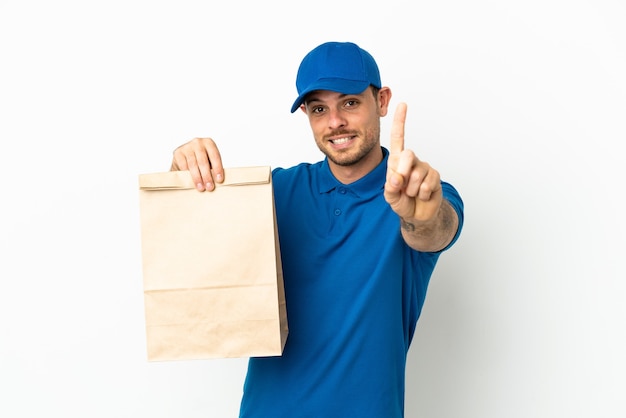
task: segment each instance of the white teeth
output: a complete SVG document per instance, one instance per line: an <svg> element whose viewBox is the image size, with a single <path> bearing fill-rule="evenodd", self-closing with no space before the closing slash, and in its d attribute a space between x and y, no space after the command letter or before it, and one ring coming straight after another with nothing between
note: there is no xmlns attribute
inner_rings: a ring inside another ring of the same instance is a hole
<svg viewBox="0 0 626 418"><path fill-rule="evenodd" d="M348 137L343 137L345 138L341 138L333 140L332 142L337 145L343 144L348 142L350 138Z"/></svg>

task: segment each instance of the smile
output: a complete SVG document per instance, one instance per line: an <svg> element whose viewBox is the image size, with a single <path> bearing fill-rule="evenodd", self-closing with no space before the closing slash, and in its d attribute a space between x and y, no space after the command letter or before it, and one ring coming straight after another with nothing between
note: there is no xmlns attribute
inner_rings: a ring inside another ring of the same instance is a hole
<svg viewBox="0 0 626 418"><path fill-rule="evenodd" d="M342 137L340 138L336 138L329 141L336 145L340 145L344 144L348 142L353 138L351 137Z"/></svg>

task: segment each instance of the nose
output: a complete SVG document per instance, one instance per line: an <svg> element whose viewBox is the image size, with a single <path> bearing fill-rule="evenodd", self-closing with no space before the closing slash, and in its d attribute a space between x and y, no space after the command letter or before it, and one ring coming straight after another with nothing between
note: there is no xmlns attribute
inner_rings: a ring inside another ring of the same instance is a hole
<svg viewBox="0 0 626 418"><path fill-rule="evenodd" d="M329 119L328 117L329 128L335 130L339 128L345 127L347 123L346 119L342 116L341 110L337 109L331 109L329 112Z"/></svg>

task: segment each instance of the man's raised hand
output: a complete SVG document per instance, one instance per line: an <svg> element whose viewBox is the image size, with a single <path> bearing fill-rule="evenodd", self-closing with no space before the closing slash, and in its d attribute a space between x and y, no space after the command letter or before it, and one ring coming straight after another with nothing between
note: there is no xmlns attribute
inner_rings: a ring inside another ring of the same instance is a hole
<svg viewBox="0 0 626 418"><path fill-rule="evenodd" d="M413 151L404 149L404 136L407 107L406 103L398 103L392 124L389 155L386 181L384 189L384 197L396 213L404 220L429 221L435 218L442 203L442 191L439 172L431 167L428 163L419 160Z"/></svg>

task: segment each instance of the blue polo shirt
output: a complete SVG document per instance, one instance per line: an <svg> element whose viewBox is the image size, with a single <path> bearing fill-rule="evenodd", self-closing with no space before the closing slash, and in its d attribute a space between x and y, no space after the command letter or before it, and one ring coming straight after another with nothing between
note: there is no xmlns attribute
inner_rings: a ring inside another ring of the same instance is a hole
<svg viewBox="0 0 626 418"><path fill-rule="evenodd" d="M384 159L372 172L352 184L344 185L333 176L326 160L313 164L304 163L288 169L277 168L272 172L285 288L289 334L282 357L250 358L239 417L254 418L399 418L404 416L405 367L407 353L425 299L428 283L440 253L424 253L413 250L406 245L400 233L399 219L386 202L383 195L388 153L383 147ZM464 204L452 185L442 182L444 194L457 211L462 226Z"/></svg>

